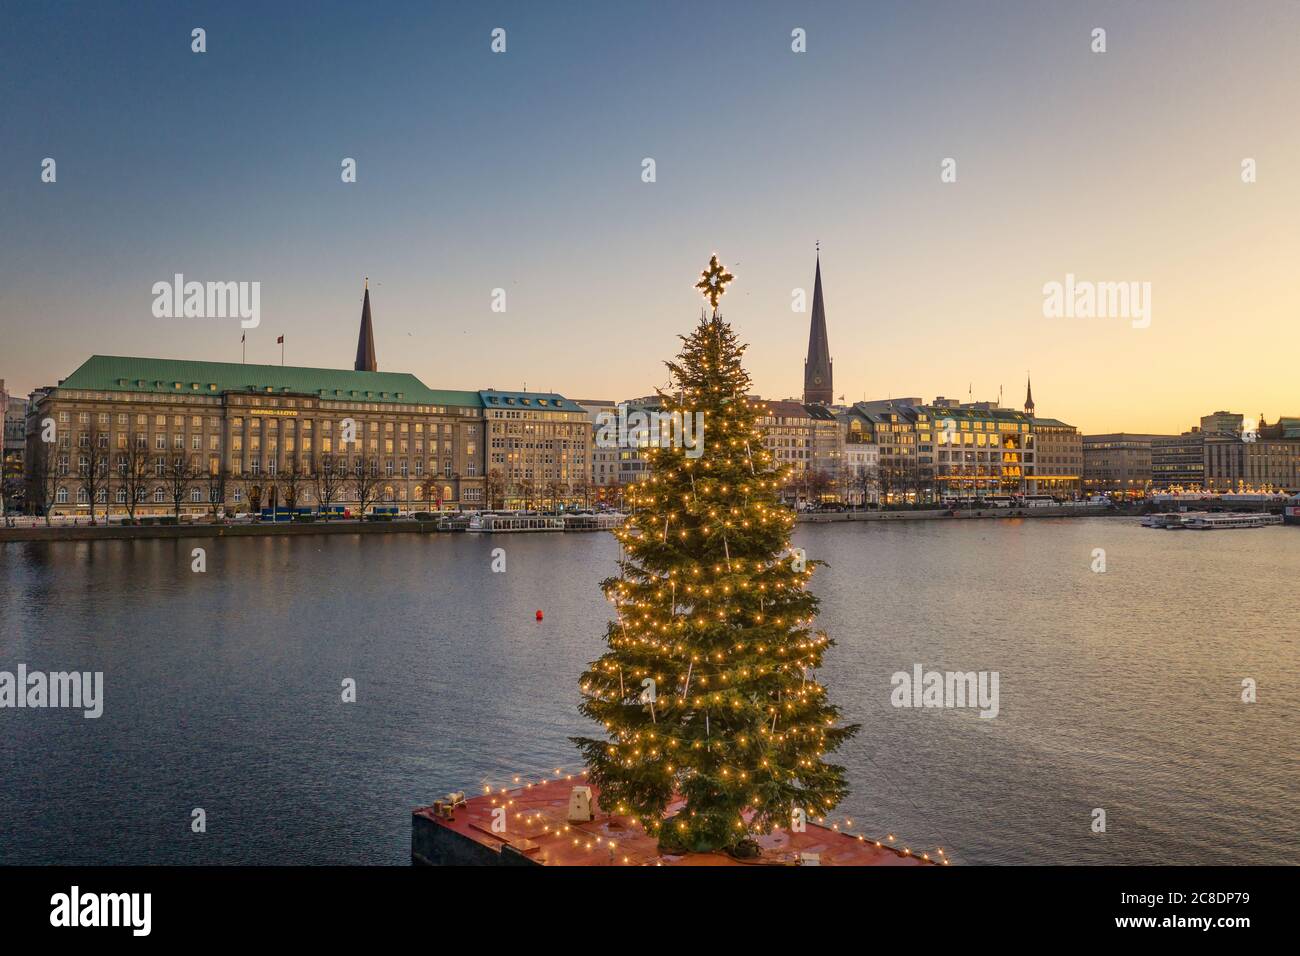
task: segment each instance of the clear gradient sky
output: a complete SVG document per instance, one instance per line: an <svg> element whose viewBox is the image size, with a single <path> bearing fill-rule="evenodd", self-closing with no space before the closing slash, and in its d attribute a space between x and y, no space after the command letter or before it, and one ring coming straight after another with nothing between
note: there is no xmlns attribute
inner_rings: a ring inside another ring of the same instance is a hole
<svg viewBox="0 0 1300 956"><path fill-rule="evenodd" d="M757 391L772 398L800 394L809 314L790 311L792 288L812 288L814 240L820 241L836 393L853 399L916 395L1021 401L1028 369L1040 412L1094 431L1181 431L1211 410L1300 415L1296 305L1300 298L1300 4L1289 2L999 2L299 4L163 3L16 4L0 2L0 376L19 394L68 374L91 353L240 361L238 320L153 318L151 285L171 277L262 282L262 326L249 332L248 361L277 363L283 333L289 365L352 366L363 276L370 275L379 368L413 372L434 388L544 388L580 398L631 398L666 382L662 364L700 313L693 283L715 249L737 275L722 309L745 341ZM1042 287L1065 278L1152 283L1151 327L1135 330L1126 319L1044 319ZM342 158L358 160L358 183L340 182ZM1108 53L1090 52L1092 27L1106 28ZM958 182L940 183L942 158L957 159ZM40 162L56 158L58 183L40 183ZM189 51L194 26L206 28L208 53ZM507 53L489 51L492 28L507 29ZM807 30L807 53L790 52L792 28ZM1257 159L1258 183L1241 183L1244 157ZM507 313L490 312L493 288L507 289ZM656 159L657 183L641 182L642 157Z"/></svg>

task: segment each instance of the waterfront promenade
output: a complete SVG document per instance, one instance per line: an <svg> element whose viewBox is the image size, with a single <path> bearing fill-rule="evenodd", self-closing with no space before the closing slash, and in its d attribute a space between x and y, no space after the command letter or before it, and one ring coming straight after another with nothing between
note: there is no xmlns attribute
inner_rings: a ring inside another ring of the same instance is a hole
<svg viewBox="0 0 1300 956"><path fill-rule="evenodd" d="M341 519L336 521L304 523L187 523L176 525L140 525L104 524L54 525L47 527L43 524L13 528L0 528L0 542L166 539L203 537L208 538L286 535L292 536L341 534L432 533L437 531L436 522L411 520L380 522Z"/></svg>
<svg viewBox="0 0 1300 956"><path fill-rule="evenodd" d="M24 516L19 527L0 528L0 541L65 541L290 535L415 533L419 534L439 532L437 521L409 519L386 521L363 521L356 519L338 519L305 523L212 523L201 521L176 525L56 524L48 526ZM796 519L801 523L864 521L891 521L994 518L1092 517L1125 514L1101 505L1094 506L973 509L926 509L890 511L803 512ZM591 530L587 529L554 529L559 530Z"/></svg>

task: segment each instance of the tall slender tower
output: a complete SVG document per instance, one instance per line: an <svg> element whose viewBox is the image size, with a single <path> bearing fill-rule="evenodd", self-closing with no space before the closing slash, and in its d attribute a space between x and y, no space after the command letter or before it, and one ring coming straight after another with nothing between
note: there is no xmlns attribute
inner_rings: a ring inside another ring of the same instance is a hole
<svg viewBox="0 0 1300 956"><path fill-rule="evenodd" d="M833 400L832 365L830 358L820 270L819 248L818 244L814 294L808 349L805 364L803 400L805 404L831 404Z"/></svg>
<svg viewBox="0 0 1300 956"><path fill-rule="evenodd" d="M373 333L373 329L367 277L365 281L365 287L358 343L354 367L355 371L377 371L377 364Z"/></svg>
<svg viewBox="0 0 1300 956"><path fill-rule="evenodd" d="M1032 395L1032 390L1031 379L1027 373L1027 391L1024 409L1026 414L1031 417L1035 417L1035 407Z"/></svg>

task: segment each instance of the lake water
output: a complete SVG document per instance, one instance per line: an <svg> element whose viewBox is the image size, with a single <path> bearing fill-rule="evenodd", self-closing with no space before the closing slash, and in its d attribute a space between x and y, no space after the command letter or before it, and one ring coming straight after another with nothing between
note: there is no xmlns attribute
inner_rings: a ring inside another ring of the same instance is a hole
<svg viewBox="0 0 1300 956"><path fill-rule="evenodd" d="M365 535L0 545L0 669L104 671L104 714L96 721L65 710L0 710L0 863L409 863L409 811L446 793L577 766L568 736L594 730L576 711L578 674L599 652L608 609L597 582L614 571L617 543L606 535ZM1203 533L1142 529L1134 519L1101 518L801 525L795 543L829 564L813 578L824 605L819 623L837 641L820 676L861 733L840 753L854 792L835 817L922 851L943 846L958 863L1294 863L1300 860L1300 613L1300 528ZM892 673L925 669L999 672L999 715L982 720L974 710L896 708L890 704ZM191 572L191 548L207 549L207 573ZM507 573L489 570L494 547L507 549ZM1240 702L1244 678L1258 682L1258 703ZM356 679L357 702L341 702L342 679ZM1092 833L1093 808L1105 808L1107 833ZM207 833L191 833L191 811L206 812ZM1092 572L1095 548L1106 549L1106 573Z"/></svg>

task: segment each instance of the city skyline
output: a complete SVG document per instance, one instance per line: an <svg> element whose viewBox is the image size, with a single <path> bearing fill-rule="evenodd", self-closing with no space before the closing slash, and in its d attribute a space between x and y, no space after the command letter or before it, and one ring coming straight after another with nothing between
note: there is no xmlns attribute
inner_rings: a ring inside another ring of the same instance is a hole
<svg viewBox="0 0 1300 956"><path fill-rule="evenodd" d="M1024 385L1025 401L1016 400L1012 391L1000 386L996 395L985 396L972 390L965 396L929 389L915 389L889 395L864 394L860 397L841 394L821 403L839 407L851 407L857 402L876 402L893 399L905 403L912 399L988 403L1008 409L1017 409L1025 405L1032 406L1032 374L1027 370ZM368 279L363 284L363 295L360 305L359 341L353 366L355 370L376 370L377 352L374 342L376 323L372 317ZM346 363L311 365L283 360L282 336L272 337L272 348L280 350L281 360L248 359L245 337L247 333L241 332L241 354L239 362L229 359L229 364L237 364L328 371L346 370ZM94 352L82 356L71 369L29 389L8 388L12 398L20 400L35 389L55 386L89 359L98 356L123 356L128 353ZM492 390L496 385L449 385L439 380L431 380L405 367L385 366L379 370L413 374L427 386L435 389ZM767 394L756 386L754 394L770 400L816 402L808 397L809 365L806 355L800 368L805 380L802 400L797 391L789 395ZM1266 408L1256 419L1254 413L1235 408L1215 407L1213 415L1233 410L1253 423L1288 417L1285 409L1270 413ZM817 304L821 301L820 281L816 281L813 304L808 312L815 339L826 340L826 325L819 324ZM653 386L640 391L635 387L624 387L620 393L600 396L599 400L618 402L634 400L639 395L653 393ZM1172 428L1163 434L1177 435L1198 429L1198 420L1212 413L1208 405L1189 416L1189 423ZM519 384L519 391L562 394L570 398L579 393L572 389L531 386L526 381ZM131 353L142 359L177 359L183 361L227 361L223 359L197 359L185 356L148 355L143 353ZM1124 434L1141 433L1135 428L1116 428L1110 432ZM1080 433L1109 434L1101 429L1089 430L1079 427Z"/></svg>
<svg viewBox="0 0 1300 956"><path fill-rule="evenodd" d="M1296 287L1286 264L1300 249L1289 227L1300 193L1283 172L1300 154L1300 136L1275 120L1295 107L1284 38L1300 27L1296 8L1261 4L1244 16L1212 4L1085 10L1063 5L1010 5L991 14L955 6L789 9L764 4L736 19L728 10L550 14L513 6L438 14L412 6L362 13L326 4L307 28L279 10L250 32L239 8L167 9L131 23L92 7L74 19L33 8L11 13L4 60L19 82L4 107L3 201L15 228L0 237L0 306L6 318L6 380L17 395L55 382L92 353L239 361L241 328L235 320L154 318L151 286L170 277L263 283L261 326L247 330L248 361L278 364L282 334L291 365L349 368L338 343L354 333L362 278L371 277L379 362L441 388L522 388L611 397L646 393L667 379L663 364L699 309L692 278L712 250L738 276L723 313L747 343L757 392L775 398L800 395L809 313L791 311L793 289L812 299L815 244L820 241L837 399L939 394L1018 406L1027 372L1037 381L1039 408L1088 432L1179 433L1216 408L1273 418L1296 413L1286 349L1267 347L1288 331ZM1151 284L1151 320L1045 318L1043 286L1069 278ZM207 52L191 52L190 29L207 30ZM699 89L713 87L716 107L693 109ZM1090 32L1107 29L1108 52L1092 53ZM344 158L357 159L357 182L339 181ZM508 30L507 52L489 50L495 27ZM40 182L43 158L57 159L57 181ZM1243 159L1258 161L1258 182L1241 181ZM807 31L807 53L790 50L794 28ZM940 181L944 159L956 158L956 182ZM656 159L656 182L642 182L643 159ZM492 312L495 289L509 297L505 313ZM339 70L362 54L366 71Z"/></svg>

